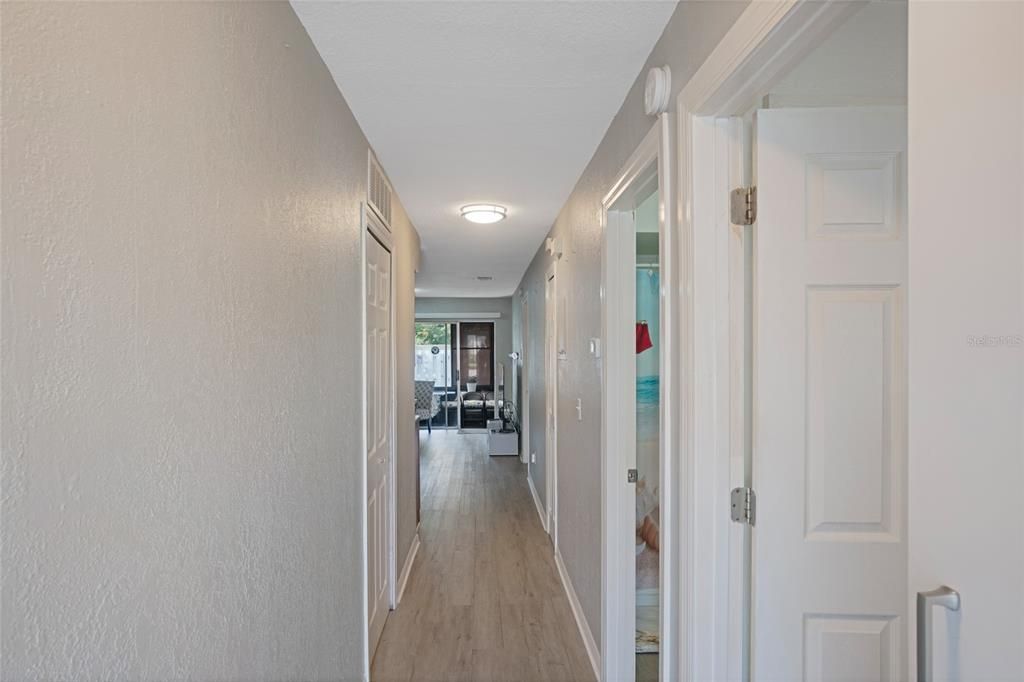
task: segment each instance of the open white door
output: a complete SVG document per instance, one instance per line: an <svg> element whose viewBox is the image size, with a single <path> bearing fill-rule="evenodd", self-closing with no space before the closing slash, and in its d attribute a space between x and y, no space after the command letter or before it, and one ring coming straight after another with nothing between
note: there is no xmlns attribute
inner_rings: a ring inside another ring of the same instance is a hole
<svg viewBox="0 0 1024 682"><path fill-rule="evenodd" d="M757 499L753 549L753 680L903 680L907 674L906 401L906 311L907 241L905 222L906 111L905 107L768 110L758 112L756 138L757 223L755 228L754 419L753 481Z"/></svg>
<svg viewBox="0 0 1024 682"><path fill-rule="evenodd" d="M391 254L369 232L366 236L366 400L367 542L369 650L371 660L379 641L389 612L390 573L389 562L389 482L391 445L391 361Z"/></svg>

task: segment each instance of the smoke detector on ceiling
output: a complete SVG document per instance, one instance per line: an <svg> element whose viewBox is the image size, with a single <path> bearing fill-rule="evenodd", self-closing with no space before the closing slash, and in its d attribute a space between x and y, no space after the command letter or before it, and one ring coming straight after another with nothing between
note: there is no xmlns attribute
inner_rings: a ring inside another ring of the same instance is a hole
<svg viewBox="0 0 1024 682"><path fill-rule="evenodd" d="M645 111L647 115L656 116L666 112L670 103L671 85L671 74L670 69L667 65L662 67L654 67L649 70L646 81L644 95Z"/></svg>

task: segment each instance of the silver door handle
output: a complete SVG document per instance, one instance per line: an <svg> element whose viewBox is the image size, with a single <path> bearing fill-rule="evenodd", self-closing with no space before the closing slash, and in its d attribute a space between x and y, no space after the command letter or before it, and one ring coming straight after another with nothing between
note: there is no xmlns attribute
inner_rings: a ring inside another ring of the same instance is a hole
<svg viewBox="0 0 1024 682"><path fill-rule="evenodd" d="M959 611L961 603L960 595L956 590L944 585L933 590L917 593L917 682L932 682L933 678L932 659L932 621L931 614L933 606L941 606L951 611Z"/></svg>

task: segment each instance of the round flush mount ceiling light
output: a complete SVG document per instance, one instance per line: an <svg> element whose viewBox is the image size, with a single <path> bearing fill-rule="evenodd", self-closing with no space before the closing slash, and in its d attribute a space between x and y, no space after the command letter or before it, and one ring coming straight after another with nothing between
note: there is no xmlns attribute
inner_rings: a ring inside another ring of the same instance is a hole
<svg viewBox="0 0 1024 682"><path fill-rule="evenodd" d="M472 204L461 207L460 215L468 221L481 224L487 224L499 222L507 216L507 210L504 206L489 204Z"/></svg>

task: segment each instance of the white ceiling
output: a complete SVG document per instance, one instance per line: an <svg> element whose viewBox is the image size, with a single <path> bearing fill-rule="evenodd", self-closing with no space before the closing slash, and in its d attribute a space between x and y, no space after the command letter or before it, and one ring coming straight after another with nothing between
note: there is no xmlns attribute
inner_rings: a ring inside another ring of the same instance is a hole
<svg viewBox="0 0 1024 682"><path fill-rule="evenodd" d="M421 237L424 254L416 285L419 296L501 296L513 293L529 263L622 102L675 7L675 1L509 2L464 1L362 2L320 2L293 0L292 4L381 161ZM474 225L458 217L460 205L489 201L509 207L509 218L494 225ZM479 275L494 277L492 282L477 281Z"/></svg>

